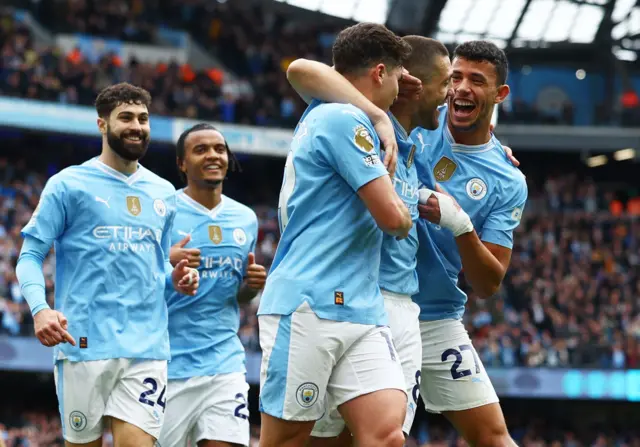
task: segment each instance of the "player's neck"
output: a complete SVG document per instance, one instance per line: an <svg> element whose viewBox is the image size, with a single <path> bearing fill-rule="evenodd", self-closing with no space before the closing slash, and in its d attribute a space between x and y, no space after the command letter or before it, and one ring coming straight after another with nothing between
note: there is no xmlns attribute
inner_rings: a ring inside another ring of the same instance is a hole
<svg viewBox="0 0 640 447"><path fill-rule="evenodd" d="M351 82L357 90L377 107L382 108L380 104L377 103L375 98L373 86L372 86L370 81L366 77L358 76L352 76L345 74L345 78ZM389 108L385 109L385 113Z"/></svg>
<svg viewBox="0 0 640 447"><path fill-rule="evenodd" d="M491 138L491 134L489 130L489 126L481 126L475 129L468 131L463 131L455 129L449 121L447 125L455 142L459 144L471 146L476 146L483 145L489 142Z"/></svg>
<svg viewBox="0 0 640 447"><path fill-rule="evenodd" d="M130 161L132 160L127 160L121 157L114 151L111 148L107 147L103 149L101 155L99 156L99 160L106 165L117 171L122 173L126 175L130 175L136 172L138 168L138 160Z"/></svg>
<svg viewBox="0 0 640 447"><path fill-rule="evenodd" d="M408 134L410 134L412 130L417 126L412 126L412 118L410 114L396 114L394 113L393 115L406 132Z"/></svg>
<svg viewBox="0 0 640 447"><path fill-rule="evenodd" d="M220 204L222 196L222 183L220 185L214 188L209 187L207 188L202 188L194 185L190 185L186 187L184 192L195 201L210 210L211 210Z"/></svg>

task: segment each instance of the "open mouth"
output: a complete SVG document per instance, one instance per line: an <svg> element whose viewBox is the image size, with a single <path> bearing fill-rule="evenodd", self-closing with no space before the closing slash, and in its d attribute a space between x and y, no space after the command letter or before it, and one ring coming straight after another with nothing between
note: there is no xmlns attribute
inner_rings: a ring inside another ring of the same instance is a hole
<svg viewBox="0 0 640 447"><path fill-rule="evenodd" d="M468 100L462 99L455 99L453 102L453 107L454 111L457 116L466 117L470 116L476 109L476 105L472 102Z"/></svg>
<svg viewBox="0 0 640 447"><path fill-rule="evenodd" d="M204 167L204 171L207 172L217 172L221 170L222 169L221 166L217 165L208 165Z"/></svg>

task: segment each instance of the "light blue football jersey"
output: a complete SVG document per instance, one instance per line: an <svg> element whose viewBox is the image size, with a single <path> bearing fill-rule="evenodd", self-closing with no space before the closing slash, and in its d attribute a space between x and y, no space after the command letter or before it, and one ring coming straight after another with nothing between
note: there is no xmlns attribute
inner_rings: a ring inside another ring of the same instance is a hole
<svg viewBox="0 0 640 447"><path fill-rule="evenodd" d="M407 238L400 240L393 236L384 233L382 246L379 283L381 288L399 294L412 295L418 292L418 280L416 270L416 256L418 248L418 237L415 222L419 219L418 204L418 188L419 184L414 159L416 147L406 131L393 115L389 114L394 127L399 150L396 172L393 180L396 191L408 208L414 223Z"/></svg>
<svg viewBox="0 0 640 447"><path fill-rule="evenodd" d="M175 188L168 182L141 166L129 177L111 168L94 158L80 165L67 168L49 179L31 219L21 232L49 244L54 243L56 262L55 287L55 309L67 316L69 333L75 338L77 345L59 344L54 349L55 358L82 361L123 358L168 360L170 356L169 345L167 308L164 296L166 281L165 268L169 258L170 230L175 214Z"/></svg>
<svg viewBox="0 0 640 447"><path fill-rule="evenodd" d="M257 240L258 224L256 215L250 208L224 195L219 205L211 211L180 190L177 194L177 212L172 231L172 245L191 235L191 240L185 248L200 248L201 256L199 289L195 296L182 295L174 290L167 290L166 296L169 313L169 328L171 351L171 361L169 365L169 379L183 379L198 376L207 376L226 373L245 372L245 352L238 335L239 325L239 311L237 295L246 272L249 253L254 252Z"/></svg>
<svg viewBox="0 0 640 447"><path fill-rule="evenodd" d="M295 311L303 302L307 302L318 317L331 320L376 325L387 324L387 319L378 283L382 232L357 193L358 189L375 179L388 174L380 159L380 144L370 121L362 111L351 105L314 102L306 111L296 129L286 163L279 204L279 220L281 228L281 237L260 303L259 315L271 314L288 315Z"/></svg>
<svg viewBox="0 0 640 447"><path fill-rule="evenodd" d="M437 130L429 131L420 128L413 131L411 136L417 145L415 162L420 183L434 190L436 182L455 199L471 218L475 229L482 241L512 248L513 244L513 230L519 225L527 197L527 188L525 176L508 159L500 142L493 136L487 144L476 146L456 144L447 125L447 105L440 108L440 125ZM420 291L413 298L421 309L420 319L426 321L446 319L462 319L467 296L458 286L458 279L462 266L461 260L453 234L449 231L420 218L417 224L419 243L417 270Z"/></svg>

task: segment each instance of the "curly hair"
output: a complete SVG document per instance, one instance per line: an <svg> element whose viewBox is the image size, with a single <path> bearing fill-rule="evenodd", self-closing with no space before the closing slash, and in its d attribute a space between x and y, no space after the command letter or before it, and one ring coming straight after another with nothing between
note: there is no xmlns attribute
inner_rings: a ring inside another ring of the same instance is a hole
<svg viewBox="0 0 640 447"><path fill-rule="evenodd" d="M108 117L115 108L123 104L134 104L143 105L148 108L151 104L152 99L150 93L144 89L125 82L122 82L105 88L99 93L95 101L95 106L99 117L104 118Z"/></svg>

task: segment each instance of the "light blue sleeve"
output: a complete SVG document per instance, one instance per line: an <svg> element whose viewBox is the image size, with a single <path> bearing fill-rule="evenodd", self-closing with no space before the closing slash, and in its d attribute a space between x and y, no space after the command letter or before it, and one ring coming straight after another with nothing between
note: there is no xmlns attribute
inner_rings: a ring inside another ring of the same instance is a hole
<svg viewBox="0 0 640 447"><path fill-rule="evenodd" d="M176 194L174 194L166 200L169 213L163 231L160 244L163 251L165 262L165 290L173 290L172 272L174 267L171 264L170 260L171 240L173 225L177 211Z"/></svg>
<svg viewBox="0 0 640 447"><path fill-rule="evenodd" d="M254 214L252 217L252 223L250 227L249 225L250 234L249 236L251 239L250 247L248 252L256 254L256 250L258 235L258 227L259 229L257 218ZM246 276L246 271L248 266L248 262L245 262L243 274L243 277Z"/></svg>
<svg viewBox="0 0 640 447"><path fill-rule="evenodd" d="M344 107L337 112L326 114L321 121L314 127L313 142L314 148L327 163L340 174L353 190L357 191L363 186L375 179L389 174L379 158L380 149L379 142L370 122L353 110Z"/></svg>
<svg viewBox="0 0 640 447"><path fill-rule="evenodd" d="M69 198L68 193L58 174L50 179L47 183L41 195L40 200L29 221L22 231L22 237L29 235L51 245L57 238L63 234L69 206Z"/></svg>
<svg viewBox="0 0 640 447"><path fill-rule="evenodd" d="M16 274L21 288L21 292L30 307L33 317L42 310L50 308L46 301L45 282L44 276L42 270L42 266L45 259L50 250L51 245L29 235L26 235L16 266Z"/></svg>
<svg viewBox="0 0 640 447"><path fill-rule="evenodd" d="M520 176L508 184L502 185L503 189L504 201L489 214L483 226L481 233L481 240L485 242L491 243L506 247L510 249L513 247L513 231L520 223L524 209L528 194L526 182L524 176Z"/></svg>

